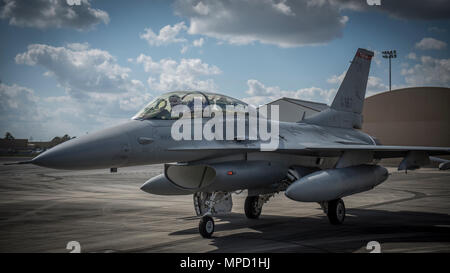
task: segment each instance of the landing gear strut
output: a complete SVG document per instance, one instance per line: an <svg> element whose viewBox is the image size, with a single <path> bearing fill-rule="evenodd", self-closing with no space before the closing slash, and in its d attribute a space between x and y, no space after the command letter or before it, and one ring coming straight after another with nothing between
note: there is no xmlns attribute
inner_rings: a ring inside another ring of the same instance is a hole
<svg viewBox="0 0 450 273"><path fill-rule="evenodd" d="M345 214L346 212L344 203L342 199L335 199L337 200L332 200L327 202L327 210L326 212L328 217L331 224L335 225L339 225L343 223L345 218Z"/></svg>
<svg viewBox="0 0 450 273"><path fill-rule="evenodd" d="M203 238L211 238L215 228L213 216L230 213L232 208L232 197L230 192L198 192L193 195L194 206L197 216L201 216L201 219L199 223L199 232ZM245 215L251 219L255 219L259 217L261 213L264 202L265 204L275 193L271 193L269 194L265 194L250 196L247 197L245 201Z"/></svg>
<svg viewBox="0 0 450 273"><path fill-rule="evenodd" d="M231 193L225 192L214 192L210 193L206 192L198 192L193 195L194 202L194 206L197 216L201 216L201 219L199 223L199 232L203 238L211 238L214 232L215 226L214 221L212 217L217 215L224 214L231 212L232 206L232 200Z"/></svg>

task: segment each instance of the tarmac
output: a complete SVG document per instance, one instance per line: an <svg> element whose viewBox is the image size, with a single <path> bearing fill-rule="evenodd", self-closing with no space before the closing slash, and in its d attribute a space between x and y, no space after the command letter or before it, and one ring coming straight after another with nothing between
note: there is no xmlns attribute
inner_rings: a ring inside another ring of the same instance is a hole
<svg viewBox="0 0 450 273"><path fill-rule="evenodd" d="M66 247L71 240L79 242L82 252L254 252L371 252L366 247L371 240L379 243L381 252L450 252L450 172L431 168L403 173L389 167L391 174L388 180L373 190L344 198L347 214L344 225L338 226L330 225L326 216L317 203L301 203L290 200L280 192L265 205L260 219L252 220L246 218L243 209L246 192L233 196L234 207L231 214L215 218L216 230L212 239L203 239L198 232L199 217L195 217L192 196L159 196L147 194L139 189L146 180L163 172L163 165L122 168L116 173L111 173L107 170L79 171L66 171L49 169L31 165L3 165L3 163L27 159L6 157L0 159L0 252L70 252Z"/></svg>

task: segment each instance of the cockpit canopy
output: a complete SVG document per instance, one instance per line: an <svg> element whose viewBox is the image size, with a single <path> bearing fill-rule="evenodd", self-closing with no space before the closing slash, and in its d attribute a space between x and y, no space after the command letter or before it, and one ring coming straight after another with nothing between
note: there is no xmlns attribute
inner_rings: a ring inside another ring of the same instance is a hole
<svg viewBox="0 0 450 273"><path fill-rule="evenodd" d="M178 119L179 116L172 117L172 108L178 105L185 105L193 115L194 111L195 102L199 103L201 101L202 110L209 105L211 109L221 109L222 111L226 111L228 106L233 106L238 109L247 109L247 104L231 97L219 94L195 91L177 91L164 94L158 97L153 100L133 117L133 119L145 120L148 119L159 119L163 120Z"/></svg>

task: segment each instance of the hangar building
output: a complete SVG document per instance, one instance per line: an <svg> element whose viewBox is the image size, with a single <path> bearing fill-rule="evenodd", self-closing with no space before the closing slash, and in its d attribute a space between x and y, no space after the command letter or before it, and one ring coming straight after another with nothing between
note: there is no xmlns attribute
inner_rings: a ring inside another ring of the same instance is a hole
<svg viewBox="0 0 450 273"><path fill-rule="evenodd" d="M374 136L384 145L402 145L433 146L450 147L450 88L430 87L416 87L401 89L380 93L365 99L363 114L364 121L362 130L367 133Z"/></svg>
<svg viewBox="0 0 450 273"><path fill-rule="evenodd" d="M301 120L303 116L308 117L319 112L328 108L326 104L290 98L283 97L283 98L278 99L267 104L268 105L279 105L279 117L280 121L292 122L296 122ZM270 110L268 110L268 116L270 119Z"/></svg>
<svg viewBox="0 0 450 273"><path fill-rule="evenodd" d="M384 145L399 145L432 146L450 147L450 88L432 87L414 87L389 91L377 94L366 98L363 111L363 131L375 137ZM295 122L301 120L304 112L306 117L328 108L326 104L288 98L282 98L269 103L269 105L280 105L280 121Z"/></svg>

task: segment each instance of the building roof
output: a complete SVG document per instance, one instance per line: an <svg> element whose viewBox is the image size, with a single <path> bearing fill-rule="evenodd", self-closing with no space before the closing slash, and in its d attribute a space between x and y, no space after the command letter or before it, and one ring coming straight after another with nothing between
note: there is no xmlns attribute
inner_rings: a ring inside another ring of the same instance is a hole
<svg viewBox="0 0 450 273"><path fill-rule="evenodd" d="M311 109L318 112L322 111L330 107L327 104L303 100L292 98L283 97L278 99L268 103L268 104L272 104L276 102L281 100L285 101L301 106Z"/></svg>
<svg viewBox="0 0 450 273"><path fill-rule="evenodd" d="M443 93L441 94L448 95L446 92L450 92L450 88L444 87L409 87L405 88L395 89L394 90L377 93L371 96L366 97L366 101L377 97L398 96L408 96L412 94L420 94L423 92L432 92L438 94L435 92L445 92Z"/></svg>

